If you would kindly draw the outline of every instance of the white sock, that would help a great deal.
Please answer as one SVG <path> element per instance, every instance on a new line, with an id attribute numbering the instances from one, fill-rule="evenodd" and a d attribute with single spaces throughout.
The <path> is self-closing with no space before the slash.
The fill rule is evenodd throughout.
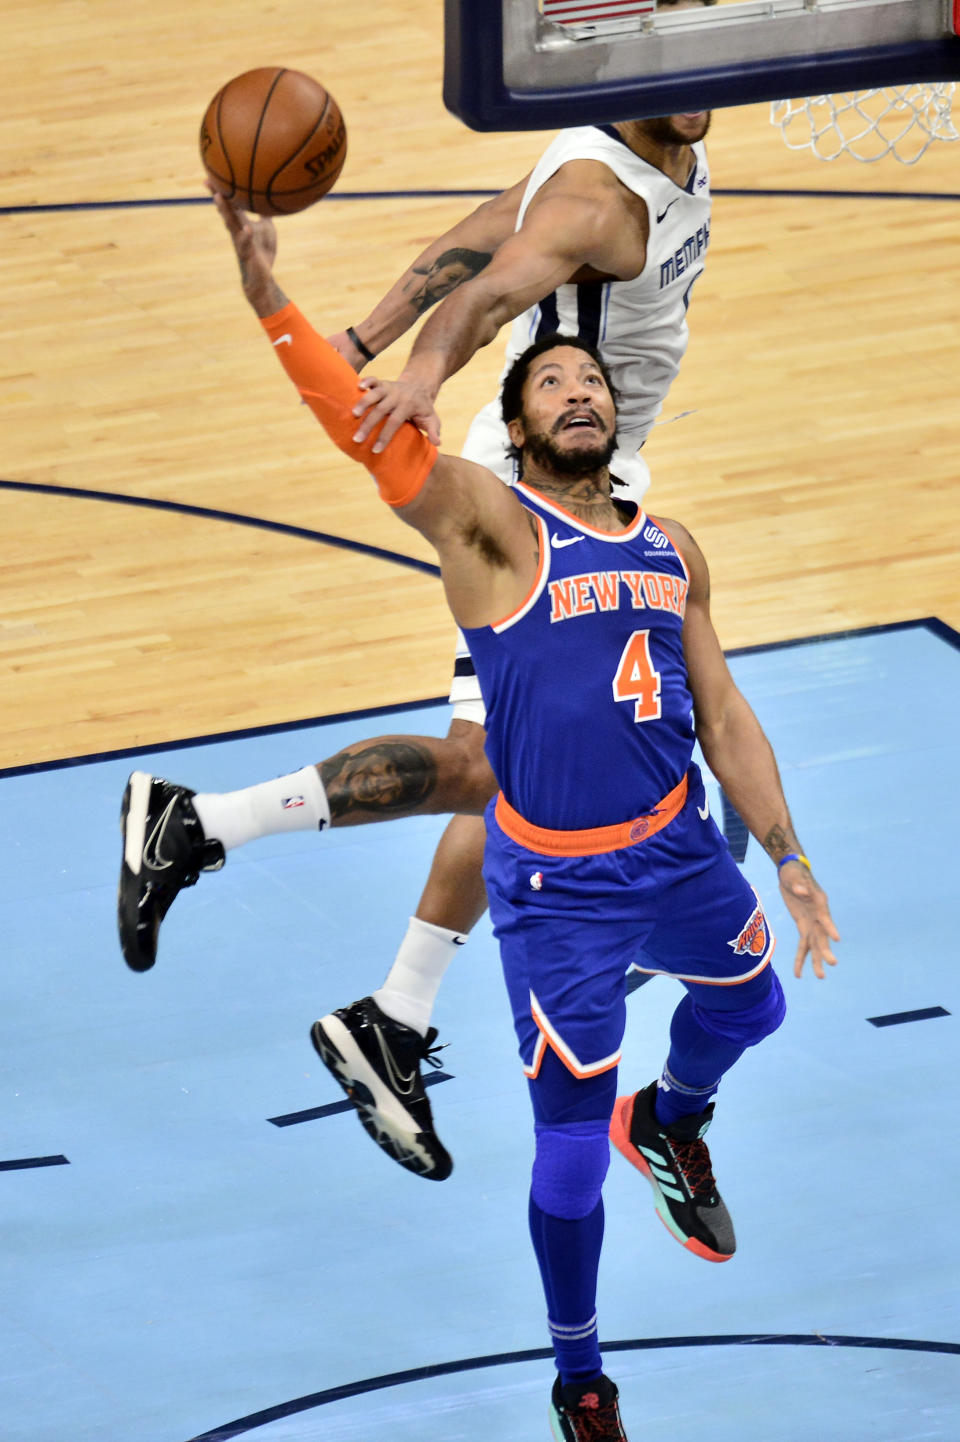
<path id="1" fill-rule="evenodd" d="M 429 1028 L 434 1003 L 446 970 L 459 949 L 465 944 L 467 936 L 424 921 L 414 915 L 399 949 L 395 960 L 381 988 L 373 992 L 373 999 L 385 1014 L 425 1036 Z"/>
<path id="2" fill-rule="evenodd" d="M 324 828 L 330 824 L 330 809 L 325 790 L 315 767 L 309 766 L 292 774 L 236 791 L 225 793 L 198 793 L 192 800 L 207 839 L 218 839 L 227 851 L 255 839 L 276 833 Z"/>

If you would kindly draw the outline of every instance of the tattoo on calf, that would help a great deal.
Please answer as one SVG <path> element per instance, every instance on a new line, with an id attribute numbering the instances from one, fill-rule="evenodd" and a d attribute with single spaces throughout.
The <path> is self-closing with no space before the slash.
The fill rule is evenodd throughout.
<path id="1" fill-rule="evenodd" d="M 353 812 L 362 811 L 390 815 L 413 810 L 431 796 L 437 784 L 437 767 L 431 751 L 410 741 L 383 740 L 359 747 L 352 747 L 321 763 L 320 772 L 330 805 L 332 821 Z"/>

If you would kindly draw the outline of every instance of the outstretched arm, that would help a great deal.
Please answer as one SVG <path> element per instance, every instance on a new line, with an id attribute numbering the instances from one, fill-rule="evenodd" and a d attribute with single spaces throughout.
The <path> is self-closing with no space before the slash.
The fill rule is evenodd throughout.
<path id="1" fill-rule="evenodd" d="M 354 371 L 328 343 L 322 340 L 278 285 L 271 271 L 277 248 L 276 229 L 271 219 L 252 218 L 211 188 L 214 202 L 233 243 L 238 260 L 244 294 L 263 325 L 279 359 L 304 399 L 338 447 L 366 466 L 374 476 L 383 499 L 396 508 L 405 507 L 414 500 L 437 465 L 444 469 L 435 447 L 412 427 L 407 427 L 397 438 L 389 456 L 373 457 L 371 446 L 358 443 L 353 436 L 354 426 L 351 408 L 359 391 Z"/>
<path id="2" fill-rule="evenodd" d="M 639 274 L 645 264 L 648 223 L 644 202 L 617 182 L 607 167 L 596 161 L 576 161 L 565 166 L 541 188 L 524 216 L 522 227 L 502 243 L 489 265 L 447 297 L 429 318 L 417 336 L 407 364 L 397 381 L 389 384 L 372 379 L 364 382 L 365 397 L 356 410 L 363 418 L 356 434 L 364 439 L 385 421 L 377 445 L 386 446 L 406 418 L 417 421 L 433 403 L 442 384 L 494 337 L 502 326 L 563 284 L 579 276 L 627 279 Z"/>
<path id="3" fill-rule="evenodd" d="M 789 813 L 773 751 L 753 711 L 732 679 L 709 616 L 709 574 L 701 552 L 684 528 L 670 521 L 664 523 L 681 550 L 691 575 L 683 630 L 685 655 L 694 705 L 696 731 L 705 759 L 747 826 L 777 865 L 780 889 L 800 935 L 793 968 L 799 977 L 808 953 L 817 978 L 825 976 L 824 964 L 837 964 L 829 942 L 840 940 L 827 899 L 805 859 L 784 860 L 788 857 L 804 857 Z"/>
<path id="4" fill-rule="evenodd" d="M 346 361 L 314 329 L 279 287 L 271 271 L 276 252 L 276 231 L 271 220 L 252 218 L 217 193 L 213 198 L 238 257 L 244 294 L 257 315 L 280 361 L 302 397 L 339 449 L 365 466 L 374 477 L 382 498 L 437 548 L 450 611 L 461 626 L 485 625 L 515 609 L 533 581 L 538 558 L 527 511 L 490 471 L 456 457 L 444 456 L 411 424 L 404 425 L 386 449 L 375 445 L 376 437 L 358 440 L 352 408 L 359 394 L 357 376 Z"/>
<path id="5" fill-rule="evenodd" d="M 410 265 L 368 315 L 352 325 L 353 337 L 343 330 L 328 339 L 358 372 L 404 333 L 432 307 L 485 268 L 499 248 L 515 229 L 516 219 L 528 177 L 484 203 L 433 242 Z M 423 423 L 434 443 L 439 441 L 439 422 L 435 433 Z M 426 418 L 411 416 L 419 423 Z"/>

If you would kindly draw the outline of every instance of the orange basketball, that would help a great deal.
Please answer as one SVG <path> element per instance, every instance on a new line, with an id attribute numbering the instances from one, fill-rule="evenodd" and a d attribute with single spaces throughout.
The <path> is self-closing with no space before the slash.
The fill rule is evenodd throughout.
<path id="1" fill-rule="evenodd" d="M 346 126 L 335 99 L 322 85 L 304 73 L 279 66 L 250 70 L 232 79 L 211 99 L 200 128 L 200 156 L 212 186 L 247 210 L 267 216 L 295 213 L 313 204 L 330 190 L 343 168 L 347 147 Z"/>

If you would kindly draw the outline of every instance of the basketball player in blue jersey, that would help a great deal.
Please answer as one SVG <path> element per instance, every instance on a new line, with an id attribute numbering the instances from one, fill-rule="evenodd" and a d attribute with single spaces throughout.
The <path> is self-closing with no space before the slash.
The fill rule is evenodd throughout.
<path id="1" fill-rule="evenodd" d="M 365 380 L 356 434 L 361 441 L 383 422 L 380 444 L 386 445 L 404 419 L 412 419 L 437 443 L 441 434 L 432 403 L 442 383 L 509 321 L 508 367 L 535 337 L 553 331 L 576 334 L 599 346 L 620 394 L 619 443 L 611 468 L 623 495 L 640 502 L 649 480 L 640 452 L 678 369 L 688 341 L 687 311 L 693 286 L 703 270 L 710 236 L 711 188 L 703 139 L 709 126 L 709 112 L 561 131 L 527 178 L 435 244 L 352 334 L 373 351 L 393 340 L 414 276 L 437 258 L 486 246 L 494 252 L 475 277 L 455 290 L 424 324 L 403 374 L 394 385 Z M 424 892 L 392 968 L 374 995 L 321 1020 L 321 1033 L 337 1032 L 341 1046 L 321 1052 L 337 1079 L 354 1099 L 370 1134 L 404 1165 L 433 1180 L 447 1176 L 452 1164 L 437 1135 L 422 1087 L 412 1104 L 399 1096 L 379 1050 L 386 1041 L 405 1077 L 425 1044 L 433 1004 L 444 970 L 487 905 L 482 876 L 483 828 L 479 817 L 460 813 L 448 824 Z M 453 717 L 446 747 L 431 749 L 433 795 L 452 792 L 448 767 L 452 760 L 461 787 L 451 810 L 473 812 L 492 784 L 483 760 L 483 703 L 468 643 L 461 634 L 451 695 Z M 497 400 L 475 417 L 462 452 L 512 484 L 516 476 Z M 349 769 L 351 786 L 358 785 L 357 750 L 368 773 L 376 753 L 399 749 L 397 738 L 350 749 L 320 766 L 334 783 Z M 412 769 L 423 744 L 407 737 L 402 747 L 408 786 L 383 787 L 392 805 L 415 800 L 414 785 L 426 786 L 426 766 Z M 352 363 L 359 358 L 347 335 L 331 338 Z M 406 1126 L 396 1131 L 400 1105 L 409 1112 Z"/>
<path id="2" fill-rule="evenodd" d="M 771 748 L 729 672 L 710 620 L 707 565 L 688 531 L 615 496 L 608 467 L 616 446 L 616 406 L 607 370 L 594 347 L 579 339 L 549 334 L 528 346 L 503 378 L 502 413 L 521 473 L 512 490 L 476 462 L 443 455 L 409 423 L 387 445 L 355 441 L 358 383 L 348 364 L 309 325 L 272 278 L 275 232 L 271 222 L 251 219 L 216 197 L 239 259 L 244 291 L 288 375 L 337 445 L 371 470 L 383 499 L 435 546 L 452 615 L 469 639 L 487 706 L 487 752 L 501 789 L 487 807 L 486 886 L 534 1112 L 536 1144 L 529 1204 L 530 1230 L 543 1281 L 557 1372 L 549 1410 L 557 1442 L 625 1442 L 616 1386 L 603 1372 L 595 1307 L 609 1141 L 651 1182 L 661 1218 L 685 1247 L 720 1262 L 734 1251 L 733 1227 L 714 1181 L 705 1141 L 720 1080 L 742 1054 L 781 1025 L 784 995 L 770 963 L 774 944 L 760 900 L 741 875 L 711 817 L 692 752 L 695 740 L 752 831 L 777 864 L 782 894 L 800 932 L 794 970 L 810 956 L 817 977 L 834 961 L 835 926 L 794 831 Z M 191 792 L 136 772 L 126 793 L 121 911 L 144 897 L 143 882 L 166 877 L 167 902 L 201 870 L 222 863 L 225 848 Z M 686 991 L 671 1021 L 669 1051 L 659 1084 L 617 1097 L 617 1069 L 625 1020 L 625 970 L 643 949 L 646 971 L 677 977 Z"/>
<path id="3" fill-rule="evenodd" d="M 433 402 L 443 381 L 511 320 L 507 365 L 539 334 L 558 329 L 598 344 L 621 396 L 620 443 L 612 468 L 622 494 L 640 502 L 649 481 L 641 451 L 688 344 L 687 313 L 692 287 L 704 268 L 710 229 L 710 184 L 704 145 L 710 115 L 702 113 L 561 131 L 530 175 L 475 211 L 424 251 L 368 316 L 330 340 L 356 369 L 402 334 L 445 291 L 446 297 L 421 330 L 406 369 L 395 386 L 367 382 L 357 409 L 371 408 L 357 426 L 361 438 L 384 416 L 383 444 L 407 415 L 440 440 Z M 340 1010 L 329 1024 L 341 1035 L 341 1050 L 321 1053 L 375 1141 L 402 1165 L 428 1179 L 447 1178 L 453 1164 L 437 1133 L 419 1069 L 435 1038 L 430 1016 L 445 970 L 487 907 L 482 872 L 484 808 L 496 786 L 484 752 L 484 708 L 470 652 L 461 636 L 451 694 L 452 718 L 447 737 L 389 736 L 357 742 L 318 764 L 319 789 L 311 780 L 305 791 L 317 801 L 284 811 L 274 795 L 245 791 L 202 802 L 231 846 L 278 829 L 356 825 L 410 815 L 454 813 L 437 851 L 428 881 L 388 974 L 374 994 Z M 496 401 L 476 417 L 462 453 L 512 484 L 516 467 Z M 157 917 L 144 906 L 131 964 L 143 969 L 155 956 Z"/>

